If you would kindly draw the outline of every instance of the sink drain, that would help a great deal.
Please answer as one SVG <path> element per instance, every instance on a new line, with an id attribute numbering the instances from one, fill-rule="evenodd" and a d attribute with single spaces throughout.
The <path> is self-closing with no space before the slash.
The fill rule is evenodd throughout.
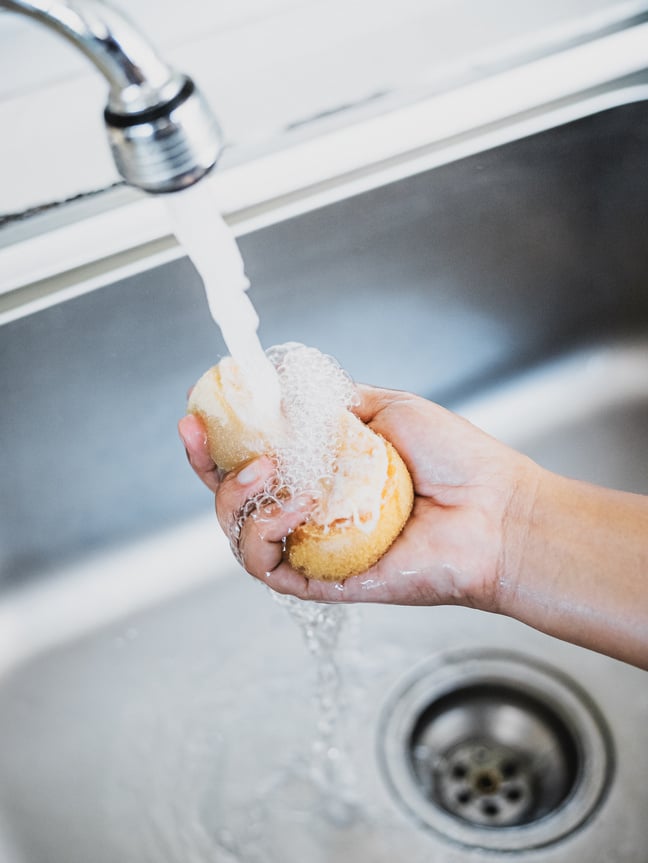
<path id="1" fill-rule="evenodd" d="M 510 686 L 485 684 L 463 687 L 435 701 L 420 717 L 412 733 L 407 750 L 414 772 L 426 797 L 447 811 L 473 824 L 495 826 L 521 825 L 537 819 L 558 808 L 575 786 L 578 776 L 577 744 L 565 722 L 542 702 Z"/>
<path id="2" fill-rule="evenodd" d="M 386 776 L 396 796 L 416 818 L 449 838 L 466 845 L 495 850 L 523 850 L 555 842 L 577 828 L 594 810 L 609 779 L 610 761 L 608 737 L 598 713 L 579 689 L 561 675 L 521 657 L 500 653 L 474 655 L 463 653 L 447 655 L 425 665 L 399 689 L 386 708 L 381 730 L 381 758 Z"/>

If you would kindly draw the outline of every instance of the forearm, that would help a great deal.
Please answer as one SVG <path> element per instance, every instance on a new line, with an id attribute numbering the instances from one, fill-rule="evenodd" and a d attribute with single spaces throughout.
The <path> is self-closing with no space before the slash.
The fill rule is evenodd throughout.
<path id="1" fill-rule="evenodd" d="M 541 471 L 533 503 L 524 516 L 520 513 L 512 530 L 518 552 L 508 555 L 508 565 L 503 568 L 500 581 L 502 611 L 544 632 L 648 669 L 648 497 L 607 490 Z"/>

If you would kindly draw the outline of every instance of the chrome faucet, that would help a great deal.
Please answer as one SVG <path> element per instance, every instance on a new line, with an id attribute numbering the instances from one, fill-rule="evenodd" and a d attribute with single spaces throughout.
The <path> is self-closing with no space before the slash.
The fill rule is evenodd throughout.
<path id="1" fill-rule="evenodd" d="M 69 40 L 93 62 L 109 84 L 109 95 L 104 117 L 111 150 L 119 173 L 130 184 L 152 193 L 173 192 L 194 184 L 215 165 L 222 146 L 221 133 L 216 119 L 191 79 L 175 71 L 162 60 L 154 49 L 119 10 L 99 0 L 0 0 L 0 7 L 34 18 Z"/>

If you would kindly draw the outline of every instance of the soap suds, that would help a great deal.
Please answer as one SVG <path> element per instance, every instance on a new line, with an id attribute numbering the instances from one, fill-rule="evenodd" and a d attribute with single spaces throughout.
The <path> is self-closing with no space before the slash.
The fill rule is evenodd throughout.
<path id="1" fill-rule="evenodd" d="M 315 508 L 319 502 L 325 499 L 335 484 L 338 456 L 342 442 L 345 413 L 357 403 L 357 395 L 353 381 L 334 359 L 314 348 L 297 343 L 288 343 L 268 348 L 267 355 L 276 370 L 281 392 L 284 429 L 270 453 L 276 467 L 275 473 L 261 493 L 248 501 L 240 513 L 234 533 L 236 541 L 245 520 L 252 515 L 260 519 L 269 516 L 276 505 L 283 507 L 304 500 L 311 502 Z"/>
<path id="2" fill-rule="evenodd" d="M 341 443 L 341 423 L 345 412 L 355 404 L 357 399 L 354 384 L 348 375 L 333 358 L 313 348 L 296 343 L 289 343 L 268 349 L 267 354 L 278 374 L 282 398 L 282 409 L 289 431 L 275 453 L 279 489 L 290 496 L 310 495 L 316 500 L 333 480 L 336 459 Z"/>

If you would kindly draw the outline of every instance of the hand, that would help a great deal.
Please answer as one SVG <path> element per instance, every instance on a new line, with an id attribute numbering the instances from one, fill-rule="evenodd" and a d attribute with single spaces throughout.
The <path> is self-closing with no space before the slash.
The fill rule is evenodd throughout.
<path id="1" fill-rule="evenodd" d="M 416 605 L 459 604 L 497 611 L 500 605 L 499 588 L 504 568 L 514 567 L 520 555 L 519 541 L 510 526 L 523 524 L 532 507 L 538 469 L 532 462 L 486 435 L 463 419 L 422 398 L 399 392 L 360 386 L 358 416 L 397 448 L 412 476 L 415 492 L 414 508 L 404 530 L 380 561 L 366 572 L 336 584 L 308 580 L 283 561 L 282 540 L 309 515 L 305 504 L 267 511 L 240 521 L 245 502 L 261 490 L 273 470 L 270 459 L 263 457 L 222 478 L 207 451 L 205 431 L 196 416 L 184 417 L 179 426 L 190 462 L 201 480 L 215 493 L 217 516 L 246 570 L 279 592 L 317 601 L 369 601 Z"/>

